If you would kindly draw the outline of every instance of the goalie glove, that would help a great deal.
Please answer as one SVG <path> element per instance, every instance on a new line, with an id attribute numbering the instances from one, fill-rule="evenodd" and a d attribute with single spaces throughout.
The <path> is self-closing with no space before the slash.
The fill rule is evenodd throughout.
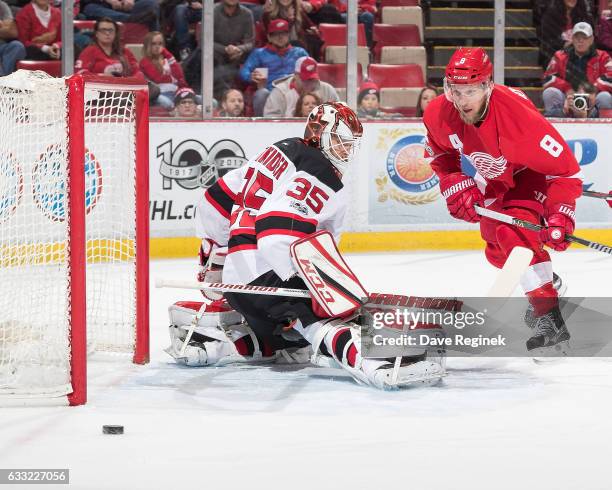
<path id="1" fill-rule="evenodd" d="M 196 279 L 200 282 L 213 282 L 211 283 L 221 282 L 222 278 L 222 274 L 225 258 L 227 254 L 227 247 L 220 247 L 212 241 L 207 239 L 203 239 L 199 251 L 199 268 Z M 202 293 L 205 298 L 212 300 L 217 300 L 223 297 L 222 293 L 202 289 Z"/>
<path id="2" fill-rule="evenodd" d="M 565 240 L 565 235 L 573 233 L 575 226 L 575 206 L 573 205 L 560 203 L 553 206 L 546 213 L 546 217 L 547 227 L 540 231 L 540 238 L 543 243 L 553 249 L 559 251 L 565 251 L 571 243 Z"/>
<path id="3" fill-rule="evenodd" d="M 484 196 L 477 187 L 475 180 L 464 174 L 460 172 L 443 176 L 440 180 L 440 190 L 442 195 L 446 201 L 447 207 L 450 213 L 454 218 L 474 223 L 480 221 L 480 217 L 476 212 L 474 205 L 484 206 Z"/>

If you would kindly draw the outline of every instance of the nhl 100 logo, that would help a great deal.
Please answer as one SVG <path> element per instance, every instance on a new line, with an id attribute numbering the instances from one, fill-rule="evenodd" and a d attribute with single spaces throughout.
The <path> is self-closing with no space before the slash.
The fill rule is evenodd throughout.
<path id="1" fill-rule="evenodd" d="M 58 144 L 49 145 L 33 165 L 31 179 L 33 200 L 46 217 L 55 222 L 60 222 L 66 220 L 68 202 L 66 193 L 67 177 L 63 152 Z M 22 168 L 13 154 L 6 152 L 0 152 L 0 223 L 8 220 L 16 211 L 23 197 L 24 191 L 24 176 Z M 91 212 L 98 202 L 102 192 L 102 173 L 100 164 L 92 152 L 86 149 L 84 165 L 85 169 L 85 195 L 86 213 Z"/>
<path id="2" fill-rule="evenodd" d="M 171 139 L 157 146 L 157 156 L 160 160 L 160 173 L 163 177 L 162 186 L 163 190 L 171 190 L 174 181 L 184 190 L 193 190 L 199 188 L 208 188 L 227 172 L 240 167 L 247 161 L 244 150 L 237 142 L 227 139 L 217 141 L 209 149 L 199 141 L 194 139 L 184 140 L 175 146 Z"/>

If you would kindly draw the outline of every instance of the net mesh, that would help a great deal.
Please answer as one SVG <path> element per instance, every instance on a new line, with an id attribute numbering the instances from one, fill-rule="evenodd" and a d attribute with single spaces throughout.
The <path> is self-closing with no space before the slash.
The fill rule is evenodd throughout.
<path id="1" fill-rule="evenodd" d="M 0 243 L 0 393 L 52 396 L 70 393 L 70 324 L 69 206 L 67 189 L 69 185 L 67 103 L 68 93 L 64 79 L 51 78 L 42 73 L 19 71 L 0 80 Z M 87 334 L 89 351 L 133 352 L 135 341 L 136 278 L 135 267 L 135 131 L 134 92 L 117 88 L 92 88 L 85 85 L 85 181 L 87 276 Z"/>

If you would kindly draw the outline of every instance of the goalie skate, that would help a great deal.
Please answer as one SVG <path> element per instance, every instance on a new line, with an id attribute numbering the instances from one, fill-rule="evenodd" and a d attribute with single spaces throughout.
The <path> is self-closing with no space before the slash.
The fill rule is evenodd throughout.
<path id="1" fill-rule="evenodd" d="M 361 342 L 359 325 L 352 322 L 344 322 L 340 320 L 333 320 L 319 327 L 314 337 L 312 363 L 318 366 L 326 368 L 341 368 L 360 384 L 372 386 L 383 390 L 436 384 L 445 374 L 444 359 L 429 360 L 426 352 L 412 356 L 402 357 L 399 366 L 394 366 L 394 363 L 387 359 L 363 359 L 360 354 L 360 348 Z M 320 353 L 324 344 L 326 352 L 334 352 L 333 346 L 336 338 L 346 332 L 350 333 L 350 341 L 347 342 L 340 357 L 336 352 L 331 357 Z M 352 344 L 356 349 L 356 355 L 351 360 L 350 349 Z"/>

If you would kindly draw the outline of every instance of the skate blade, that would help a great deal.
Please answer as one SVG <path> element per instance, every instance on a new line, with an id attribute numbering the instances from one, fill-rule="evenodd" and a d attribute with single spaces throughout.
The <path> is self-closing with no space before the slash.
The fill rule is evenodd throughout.
<path id="1" fill-rule="evenodd" d="M 569 341 L 566 340 L 558 343 L 552 346 L 538 348 L 531 351 L 534 354 L 533 359 L 534 363 L 541 364 L 555 362 L 568 356 L 570 348 Z"/>

